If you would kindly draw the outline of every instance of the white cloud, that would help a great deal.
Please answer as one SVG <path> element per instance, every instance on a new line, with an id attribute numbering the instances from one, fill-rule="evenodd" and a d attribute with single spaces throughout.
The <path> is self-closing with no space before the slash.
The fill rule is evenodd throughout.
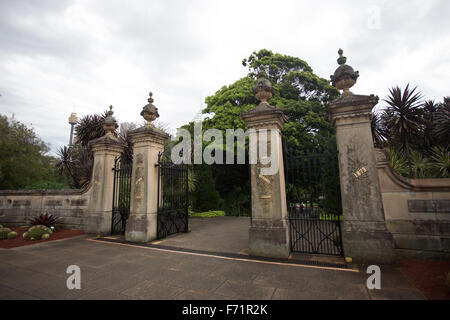
<path id="1" fill-rule="evenodd" d="M 359 70 L 361 75 L 353 91 L 364 94 L 374 93 L 383 98 L 394 85 L 404 86 L 408 82 L 419 87 L 427 97 L 439 100 L 448 94 L 448 82 L 450 38 L 448 34 L 450 22 L 442 16 L 450 7 L 447 1 L 315 1 L 156 1 L 87 1 L 83 0 L 47 1 L 34 1 L 0 2 L 0 113 L 8 115 L 15 114 L 17 119 L 33 126 L 41 137 L 52 144 L 53 151 L 67 143 L 69 132 L 68 117 L 73 110 L 80 115 L 103 112 L 111 103 L 115 108 L 115 114 L 120 121 L 141 121 L 139 114 L 147 99 L 149 90 L 154 92 L 155 105 L 159 108 L 162 121 L 175 128 L 193 119 L 202 107 L 206 96 L 244 76 L 247 71 L 241 64 L 242 59 L 262 48 L 299 57 L 308 62 L 318 75 L 327 79 L 336 69 L 337 49 L 342 47 L 350 65 Z M 373 26 L 374 12 L 379 15 Z"/>

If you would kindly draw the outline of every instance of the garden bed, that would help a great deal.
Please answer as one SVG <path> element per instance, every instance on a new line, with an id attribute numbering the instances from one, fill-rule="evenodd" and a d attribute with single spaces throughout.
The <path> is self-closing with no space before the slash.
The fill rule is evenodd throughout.
<path id="1" fill-rule="evenodd" d="M 59 229 L 52 234 L 49 239 L 45 240 L 36 240 L 32 241 L 30 240 L 26 240 L 22 237 L 23 233 L 27 231 L 29 227 L 8 227 L 12 230 L 17 232 L 18 236 L 14 239 L 8 239 L 0 240 L 0 248 L 13 248 L 22 246 L 29 245 L 56 240 L 72 237 L 84 234 L 82 230 Z"/>
<path id="2" fill-rule="evenodd" d="M 408 279 L 412 283 L 429 299 L 438 300 L 450 300 L 450 290 L 445 285 L 445 278 L 447 273 L 450 272 L 450 261 L 433 261 L 411 260 L 399 260 L 398 265 L 399 269 Z"/>

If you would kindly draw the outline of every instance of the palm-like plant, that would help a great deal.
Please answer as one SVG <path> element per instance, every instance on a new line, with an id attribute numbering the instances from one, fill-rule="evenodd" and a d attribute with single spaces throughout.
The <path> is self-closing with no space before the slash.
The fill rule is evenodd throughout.
<path id="1" fill-rule="evenodd" d="M 413 172 L 413 176 L 411 177 L 418 178 L 424 178 L 426 177 L 428 173 L 428 169 L 430 169 L 430 163 L 428 159 L 424 157 L 424 155 L 420 152 L 414 149 L 411 153 L 411 157 Z"/>
<path id="2" fill-rule="evenodd" d="M 102 137 L 105 133 L 104 128 L 103 130 L 104 121 L 106 117 L 106 111 L 101 115 L 95 114 L 87 115 L 80 119 L 78 123 L 75 127 L 75 134 L 76 142 L 81 144 L 83 146 L 87 146 L 89 142 L 94 139 Z"/>
<path id="3" fill-rule="evenodd" d="M 402 176 L 407 176 L 408 171 L 408 167 L 407 162 L 404 156 L 396 152 L 393 148 L 387 148 L 385 149 L 388 154 L 390 165 L 391 168 L 396 172 Z"/>
<path id="4" fill-rule="evenodd" d="M 402 146 L 406 151 L 406 152 L 410 175 L 413 175 L 412 169 L 411 152 L 409 142 L 409 140 L 413 133 L 417 132 L 421 123 L 421 108 L 420 110 L 422 96 L 420 92 L 415 93 L 416 87 L 410 91 L 408 83 L 402 94 L 402 90 L 397 86 L 391 89 L 390 90 L 390 95 L 384 101 L 389 105 L 386 112 L 389 117 L 386 124 L 389 131 Z"/>
<path id="5" fill-rule="evenodd" d="M 439 106 L 434 118 L 434 125 L 433 132 L 438 138 L 441 141 L 447 146 L 449 145 L 450 137 L 450 97 L 444 97 L 444 102 Z"/>
<path id="6" fill-rule="evenodd" d="M 374 145 L 377 147 L 383 148 L 387 140 L 386 137 L 386 130 L 383 117 L 382 114 L 381 114 L 377 112 L 373 112 L 371 116 L 371 129 Z"/>
<path id="7" fill-rule="evenodd" d="M 433 130 L 435 119 L 436 112 L 438 108 L 438 104 L 437 104 L 432 100 L 428 100 L 424 102 L 423 107 L 423 121 L 424 129 L 423 131 L 424 135 L 424 139 L 425 145 L 427 149 L 431 148 L 435 143 L 436 140 L 433 134 Z"/>
<path id="8" fill-rule="evenodd" d="M 450 151 L 446 148 L 440 146 L 436 146 L 432 148 L 432 153 L 431 157 L 433 161 L 433 166 L 437 169 L 438 169 L 440 174 L 443 178 L 447 178 L 450 177 Z"/>

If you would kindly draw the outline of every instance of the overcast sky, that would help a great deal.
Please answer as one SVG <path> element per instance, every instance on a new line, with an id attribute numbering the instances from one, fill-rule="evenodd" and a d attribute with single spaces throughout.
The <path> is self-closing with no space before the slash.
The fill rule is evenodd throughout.
<path id="1" fill-rule="evenodd" d="M 68 143 L 70 128 L 68 117 L 72 111 L 80 116 L 92 113 L 101 113 L 112 103 L 118 122 L 141 122 L 140 111 L 145 104 L 150 90 L 154 93 L 155 104 L 159 109 L 160 119 L 174 129 L 192 120 L 204 106 L 204 98 L 247 74 L 247 70 L 240 62 L 254 51 L 265 48 L 280 53 L 299 57 L 308 62 L 316 74 L 328 80 L 336 68 L 337 50 L 342 47 L 348 63 L 360 72 L 360 78 L 352 91 L 361 94 L 375 94 L 384 99 L 391 86 L 417 85 L 427 98 L 438 100 L 450 94 L 450 0 L 406 1 L 286 1 L 282 0 L 258 1 L 207 0 L 203 1 L 109 0 L 105 1 L 57 0 L 0 0 L 0 113 L 9 116 L 14 115 L 17 120 L 34 127 L 39 136 L 51 145 L 53 151 Z"/>

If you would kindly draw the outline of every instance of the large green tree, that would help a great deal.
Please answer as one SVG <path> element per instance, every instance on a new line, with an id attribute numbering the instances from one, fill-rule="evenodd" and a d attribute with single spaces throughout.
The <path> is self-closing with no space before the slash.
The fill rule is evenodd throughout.
<path id="1" fill-rule="evenodd" d="M 324 105 L 339 96 L 338 90 L 331 86 L 328 81 L 314 74 L 312 68 L 302 59 L 277 53 L 264 49 L 253 53 L 242 61 L 243 66 L 248 68 L 248 75 L 229 85 L 224 86 L 213 95 L 205 98 L 206 106 L 202 112 L 206 117 L 203 121 L 203 130 L 214 128 L 221 130 L 225 133 L 226 129 L 247 128 L 241 116 L 242 112 L 255 107 L 258 103 L 252 91 L 256 82 L 258 74 L 264 69 L 269 79 L 274 86 L 274 94 L 270 103 L 283 109 L 289 120 L 285 125 L 283 131 L 283 137 L 292 148 L 310 148 L 322 145 L 333 135 L 332 127 L 324 116 Z M 250 213 L 250 193 L 249 170 L 248 165 L 236 165 L 213 165 L 213 174 L 216 188 L 219 192 L 228 214 L 235 214 Z M 193 123 L 184 126 L 192 131 Z M 223 152 L 227 151 L 224 145 Z"/>
<path id="2" fill-rule="evenodd" d="M 241 112 L 254 107 L 257 103 L 252 91 L 258 75 L 263 67 L 268 77 L 274 86 L 274 94 L 270 104 L 283 108 L 290 121 L 284 126 L 283 135 L 290 145 L 301 148 L 308 148 L 322 144 L 324 137 L 332 136 L 332 127 L 324 117 L 324 104 L 338 97 L 339 91 L 331 86 L 328 81 L 314 74 L 312 68 L 300 58 L 284 55 L 264 49 L 253 53 L 247 58 L 242 61 L 243 66 L 248 67 L 248 75 L 228 86 L 224 86 L 213 95 L 206 98 L 206 107 L 201 113 L 210 115 L 203 122 L 204 129 L 215 128 L 223 130 L 240 128 L 247 129 L 240 115 Z"/>
<path id="3" fill-rule="evenodd" d="M 49 146 L 38 137 L 32 128 L 29 128 L 15 119 L 0 115 L 0 189 L 51 189 L 64 187 L 63 180 L 57 174 L 54 165 L 56 159 L 48 154 Z"/>

